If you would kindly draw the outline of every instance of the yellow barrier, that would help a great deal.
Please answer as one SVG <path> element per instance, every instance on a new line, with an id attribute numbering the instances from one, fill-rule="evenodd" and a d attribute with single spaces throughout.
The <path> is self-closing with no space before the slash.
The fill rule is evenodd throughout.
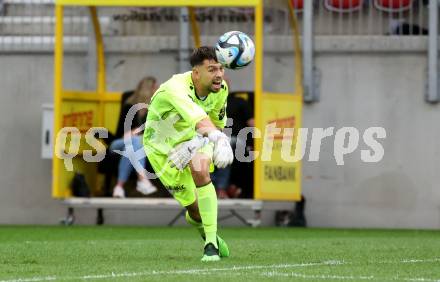
<path id="1" fill-rule="evenodd" d="M 301 161 L 292 162 L 292 157 L 295 151 L 296 146 L 298 129 L 302 122 L 302 97 L 299 95 L 293 95 L 289 93 L 263 93 L 262 98 L 262 102 L 265 106 L 262 110 L 261 121 L 263 126 L 261 142 L 263 143 L 259 152 L 259 157 L 256 162 L 259 172 L 256 176 L 255 183 L 258 183 L 258 189 L 255 189 L 255 198 L 269 200 L 300 200 L 301 190 Z M 293 136 L 289 137 L 286 133 L 286 129 L 293 129 Z M 277 133 L 270 132 L 270 125 L 279 129 Z"/>
<path id="2" fill-rule="evenodd" d="M 255 56 L 262 56 L 256 58 L 256 64 L 255 79 L 256 83 L 255 94 L 255 123 L 264 138 L 266 132 L 264 130 L 265 126 L 272 122 L 287 120 L 292 119 L 295 132 L 301 127 L 302 121 L 302 107 L 303 95 L 302 72 L 302 58 L 300 40 L 300 33 L 291 0 L 286 0 L 289 10 L 295 56 L 294 79 L 295 89 L 294 93 L 263 93 L 263 68 L 262 66 L 263 52 L 257 52 Z M 268 200 L 300 200 L 301 190 L 301 162 L 289 163 L 281 158 L 281 140 L 274 140 L 273 160 L 269 161 L 262 161 L 261 157 L 257 158 L 254 163 L 254 198 Z M 255 150 L 260 152 L 260 156 L 263 151 L 263 138 L 255 138 Z M 287 179 L 283 176 L 277 177 L 272 175 L 271 170 L 278 170 L 282 173 L 287 174 Z M 263 35 L 256 38 L 256 45 L 262 49 L 263 43 Z M 256 16 L 257 20 L 262 16 L 263 10 L 257 7 L 256 12 L 260 15 Z M 262 22 L 256 23 L 256 27 L 262 28 Z M 262 30 L 257 30 L 256 34 L 262 34 Z M 276 124 L 283 131 L 285 127 Z M 295 137 L 293 143 L 294 148 L 297 141 Z"/>

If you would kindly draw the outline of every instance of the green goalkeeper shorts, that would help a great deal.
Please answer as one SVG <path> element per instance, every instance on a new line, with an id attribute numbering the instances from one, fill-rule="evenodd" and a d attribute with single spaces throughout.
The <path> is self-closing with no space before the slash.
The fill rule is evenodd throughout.
<path id="1" fill-rule="evenodd" d="M 161 182 L 165 187 L 182 206 L 185 207 L 193 204 L 196 200 L 195 188 L 196 188 L 189 165 L 182 171 L 170 166 L 167 155 L 153 153 L 149 153 L 147 156 L 150 163 L 155 173 L 159 178 Z M 211 159 L 211 165 L 210 170 L 212 171 L 213 167 L 212 163 L 213 147 L 212 142 L 199 149 L 198 152 L 202 153 Z"/>

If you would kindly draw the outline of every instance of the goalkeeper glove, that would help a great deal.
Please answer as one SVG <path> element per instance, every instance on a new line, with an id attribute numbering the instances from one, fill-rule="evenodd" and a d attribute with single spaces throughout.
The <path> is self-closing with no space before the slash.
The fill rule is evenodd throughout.
<path id="1" fill-rule="evenodd" d="M 216 167 L 220 168 L 224 168 L 232 163 L 234 158 L 232 149 L 230 143 L 229 138 L 222 132 L 218 130 L 209 132 L 208 137 L 209 141 L 214 142 L 214 147 L 213 160 Z"/>
<path id="2" fill-rule="evenodd" d="M 180 170 L 183 170 L 188 164 L 200 148 L 204 146 L 209 143 L 209 139 L 204 137 L 200 135 L 196 135 L 193 139 L 181 143 L 171 150 L 168 155 L 169 162 L 171 167 L 175 167 Z"/>

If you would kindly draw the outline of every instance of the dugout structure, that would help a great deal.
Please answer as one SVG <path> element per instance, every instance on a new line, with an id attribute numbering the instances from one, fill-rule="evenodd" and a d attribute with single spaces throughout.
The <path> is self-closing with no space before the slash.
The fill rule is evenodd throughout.
<path id="1" fill-rule="evenodd" d="M 121 93 L 107 91 L 106 79 L 105 45 L 97 12 L 102 8 L 137 7 L 188 7 L 192 32 L 194 39 L 194 46 L 199 46 L 201 41 L 197 23 L 194 18 L 194 7 L 242 7 L 254 9 L 254 40 L 256 48 L 255 61 L 250 67 L 254 68 L 254 98 L 255 123 L 261 134 L 255 134 L 255 151 L 259 152 L 254 165 L 254 198 L 264 200 L 299 200 L 301 192 L 301 161 L 292 162 L 281 156 L 284 128 L 301 128 L 301 117 L 303 94 L 299 32 L 292 3 L 288 0 L 293 34 L 294 55 L 295 59 L 291 80 L 294 84 L 294 93 L 273 93 L 265 92 L 263 86 L 263 55 L 264 5 L 263 0 L 224 0 L 220 1 L 210 0 L 93 0 L 56 0 L 55 11 L 56 18 L 55 38 L 54 73 L 54 137 L 67 126 L 79 126 L 79 137 L 71 133 L 67 134 L 67 143 L 55 142 L 53 164 L 53 180 L 52 195 L 56 198 L 68 198 L 72 195 L 68 186 L 75 172 L 67 170 L 64 160 L 56 156 L 70 156 L 75 170 L 84 173 L 91 190 L 98 189 L 100 182 L 97 172 L 96 163 L 84 161 L 82 157 L 86 154 L 96 155 L 100 151 L 95 148 L 106 149 L 102 146 L 91 146 L 85 141 L 84 133 L 92 127 L 115 128 Z M 96 89 L 80 90 L 65 89 L 63 82 L 68 78 L 64 76 L 64 56 L 65 11 L 77 8 L 89 9 L 96 46 Z M 271 135 L 265 131 L 268 124 L 281 128 L 281 132 Z M 293 136 L 290 136 L 291 145 L 294 149 L 298 137 L 295 130 Z M 77 154 L 72 157 L 70 150 L 74 142 L 79 149 Z M 271 155 L 267 161 L 268 151 Z"/>

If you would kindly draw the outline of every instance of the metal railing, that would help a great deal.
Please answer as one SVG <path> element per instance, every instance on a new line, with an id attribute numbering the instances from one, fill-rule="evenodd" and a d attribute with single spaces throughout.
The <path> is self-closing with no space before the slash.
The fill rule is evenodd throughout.
<path id="1" fill-rule="evenodd" d="M 316 102 L 319 98 L 318 88 L 319 72 L 315 70 L 314 59 L 314 38 L 319 37 L 331 37 L 336 35 L 339 41 L 337 45 L 345 41 L 353 43 L 354 49 L 371 51 L 378 47 L 382 51 L 390 51 L 389 44 L 395 42 L 393 51 L 403 48 L 410 50 L 415 39 L 424 36 L 429 36 L 429 42 L 426 48 L 428 52 L 428 67 L 427 90 L 425 94 L 425 101 L 435 103 L 440 100 L 438 88 L 438 13 L 439 5 L 438 0 L 398 0 L 394 1 L 368 0 L 323 0 L 321 1 L 306 2 L 303 13 L 303 40 L 304 82 L 304 99 L 308 102 Z M 366 42 L 363 38 L 368 39 L 368 48 L 361 48 L 361 44 Z M 417 40 L 417 44 L 427 42 L 423 40 Z M 393 7 L 384 4 L 395 3 Z M 332 48 L 340 51 L 342 48 L 334 47 Z M 351 51 L 349 46 L 345 51 Z M 422 47 L 419 51 L 424 51 Z"/>
<path id="2" fill-rule="evenodd" d="M 402 8 L 391 10 L 387 8 L 380 7 L 381 0 L 303 0 L 308 5 L 309 1 L 313 2 L 313 13 L 314 35 L 357 35 L 427 35 L 429 13 L 426 0 L 395 0 L 402 3 L 407 1 L 411 4 Z M 0 0 L 0 43 L 16 42 L 20 46 L 19 40 L 37 43 L 38 37 L 45 38 L 53 36 L 54 30 L 54 0 Z M 177 36 L 180 30 L 176 27 L 182 16 L 179 9 L 165 8 L 138 8 L 105 8 L 99 9 L 99 17 L 105 36 Z M 254 10 L 243 8 L 197 8 L 195 12 L 202 36 L 216 36 L 230 30 L 239 28 L 242 32 L 253 33 Z M 289 21 L 287 0 L 271 0 L 265 2 L 265 33 L 270 35 L 291 36 Z M 88 36 L 89 16 L 87 10 L 75 8 L 68 8 L 65 12 L 66 17 L 65 24 L 66 34 L 72 36 Z M 303 23 L 304 6 L 296 12 L 300 27 Z M 336 5 L 340 3 L 345 4 L 349 3 L 348 7 Z"/>
<path id="3" fill-rule="evenodd" d="M 415 35 L 427 35 L 428 15 L 428 5 L 422 0 L 394 0 L 395 6 L 387 6 L 388 2 L 392 5 L 393 1 L 370 0 L 342 0 L 338 1 L 332 0 L 314 1 L 314 13 L 315 35 Z"/>
<path id="4" fill-rule="evenodd" d="M 0 51 L 13 51 L 26 50 L 30 51 L 51 49 L 53 44 L 54 24 L 53 0 L 0 0 Z"/>

